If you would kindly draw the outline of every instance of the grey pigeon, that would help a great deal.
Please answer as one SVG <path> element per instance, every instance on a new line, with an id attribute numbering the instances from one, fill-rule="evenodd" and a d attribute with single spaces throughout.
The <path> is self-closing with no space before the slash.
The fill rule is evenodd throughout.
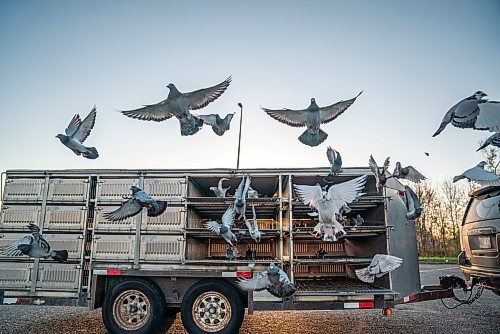
<path id="1" fill-rule="evenodd" d="M 234 224 L 235 214 L 234 206 L 230 206 L 225 212 L 222 217 L 222 223 L 220 224 L 215 221 L 209 221 L 204 224 L 205 228 L 209 230 L 219 236 L 222 236 L 225 241 L 231 246 L 238 242 L 237 238 L 231 230 Z"/>
<path id="2" fill-rule="evenodd" d="M 381 254 L 376 254 L 373 258 L 370 264 L 367 268 L 359 269 L 355 270 L 356 276 L 362 281 L 368 283 L 373 283 L 375 278 L 378 278 L 398 268 L 403 263 L 403 259 L 394 256 Z"/>
<path id="3" fill-rule="evenodd" d="M 148 194 L 140 188 L 136 186 L 131 186 L 132 196 L 128 197 L 126 201 L 116 210 L 108 213 L 104 213 L 105 218 L 111 221 L 121 221 L 125 219 L 136 215 L 141 212 L 143 207 L 147 207 L 147 215 L 150 217 L 155 217 L 160 215 L 166 210 L 168 205 L 166 201 L 158 201 L 153 198 Z"/>
<path id="4" fill-rule="evenodd" d="M 251 176 L 243 176 L 243 177 L 236 191 L 235 196 L 235 200 L 234 204 L 235 208 L 235 212 L 239 215 L 239 218 L 244 217 L 245 217 L 246 207 L 246 201 L 247 193 L 250 187 L 251 180 Z"/>
<path id="5" fill-rule="evenodd" d="M 491 185 L 500 185 L 500 176 L 485 170 L 484 167 L 487 164 L 484 160 L 479 163 L 474 167 L 467 170 L 460 175 L 454 177 L 452 182 L 457 182 L 458 180 L 465 179 L 476 182 L 482 186 Z"/>
<path id="6" fill-rule="evenodd" d="M 500 132 L 497 132 L 495 133 L 486 139 L 486 141 L 475 151 L 479 151 L 485 148 L 490 145 L 500 148 Z"/>
<path id="7" fill-rule="evenodd" d="M 340 225 L 336 217 L 342 207 L 354 201 L 361 195 L 361 191 L 365 186 L 367 175 L 363 175 L 359 177 L 345 182 L 331 185 L 327 191 L 323 190 L 319 184 L 314 186 L 304 185 L 298 185 L 294 184 L 294 188 L 297 195 L 302 202 L 312 208 L 317 210 L 319 214 L 319 221 L 314 230 L 323 235 L 323 241 L 336 241 L 346 233 L 342 225 Z"/>
<path id="8" fill-rule="evenodd" d="M 327 149 L 327 157 L 329 161 L 331 166 L 329 176 L 335 176 L 339 174 L 341 170 L 342 164 L 342 159 L 340 153 L 329 146 Z"/>
<path id="9" fill-rule="evenodd" d="M 304 144 L 313 147 L 322 143 L 328 136 L 325 132 L 320 129 L 320 125 L 333 121 L 344 112 L 352 105 L 362 92 L 361 92 L 355 97 L 346 101 L 341 101 L 329 106 L 320 108 L 316 103 L 315 99 L 311 98 L 310 106 L 306 109 L 300 110 L 283 109 L 277 110 L 262 108 L 267 114 L 278 121 L 293 127 L 302 127 L 306 126 L 308 128 L 297 138 Z"/>
<path id="10" fill-rule="evenodd" d="M 238 255 L 238 250 L 236 246 L 232 246 L 228 245 L 227 247 L 226 254 L 226 258 L 233 260 L 237 258 L 239 254 Z"/>
<path id="11" fill-rule="evenodd" d="M 258 291 L 267 290 L 273 295 L 280 298 L 292 296 L 297 290 L 295 286 L 291 282 L 285 272 L 275 265 L 272 261 L 267 269 L 267 270 L 259 273 L 254 277 L 250 279 L 242 278 L 238 279 L 238 286 L 244 291 Z"/>
<path id="12" fill-rule="evenodd" d="M 426 177 L 419 172 L 412 166 L 402 167 L 400 162 L 396 162 L 396 166 L 392 175 L 394 177 L 400 179 L 405 179 L 415 183 L 419 183 L 424 180 L 426 180 Z"/>
<path id="13" fill-rule="evenodd" d="M 200 115 L 195 115 L 195 117 L 202 120 L 204 124 L 211 126 L 213 131 L 218 135 L 221 136 L 228 130 L 230 129 L 230 123 L 235 113 L 234 113 L 226 115 L 223 119 L 218 114 Z"/>
<path id="14" fill-rule="evenodd" d="M 388 156 L 386 159 L 382 168 L 382 170 L 381 171 L 377 165 L 377 164 L 372 155 L 370 155 L 369 164 L 369 166 L 375 177 L 376 181 L 376 185 L 377 191 L 381 191 L 383 187 L 386 183 L 388 178 L 386 174 L 388 170 L 390 162 L 390 158 Z"/>
<path id="15" fill-rule="evenodd" d="M 482 91 L 477 91 L 472 95 L 460 101 L 451 108 L 445 115 L 437 131 L 432 135 L 434 137 L 441 133 L 449 123 L 458 128 L 470 128 L 478 130 L 500 131 L 500 102 L 484 99 L 482 98 L 488 95 Z"/>
<path id="16" fill-rule="evenodd" d="M 96 159 L 99 155 L 95 147 L 87 147 L 83 145 L 83 143 L 89 135 L 95 124 L 96 116 L 96 107 L 94 106 L 83 122 L 82 122 L 78 113 L 73 117 L 68 126 L 65 130 L 65 134 L 57 134 L 56 136 L 64 145 L 70 149 L 77 155 L 81 155 L 86 158 L 91 159 Z"/>
<path id="17" fill-rule="evenodd" d="M 226 195 L 227 190 L 231 189 L 229 188 L 231 187 L 224 188 L 223 185 L 223 181 L 230 180 L 226 178 L 221 178 L 218 182 L 218 186 L 216 187 L 210 187 L 210 191 L 211 190 L 215 193 L 216 197 L 220 198 L 224 198 Z"/>
<path id="18" fill-rule="evenodd" d="M 253 223 L 253 227 L 252 224 L 246 218 L 246 216 L 244 220 L 247 227 L 249 231 L 250 237 L 258 243 L 260 243 L 262 235 L 265 234 L 259 230 L 258 225 L 254 204 L 252 203 Z"/>
<path id="19" fill-rule="evenodd" d="M 181 135 L 185 136 L 192 135 L 198 132 L 203 125 L 203 120 L 194 117 L 189 110 L 197 110 L 205 107 L 210 103 L 214 101 L 223 94 L 228 87 L 232 79 L 229 77 L 219 84 L 211 87 L 202 89 L 187 93 L 182 93 L 178 91 L 174 84 L 171 83 L 166 86 L 170 89 L 167 99 L 155 104 L 149 105 L 133 110 L 125 111 L 121 111 L 122 114 L 135 119 L 160 122 L 168 119 L 174 116 L 180 121 L 181 131 Z"/>
<path id="20" fill-rule="evenodd" d="M 406 186 L 405 187 L 405 196 L 407 211 L 406 217 L 408 221 L 414 220 L 421 216 L 422 210 L 420 205 L 420 201 L 416 194 L 410 187 Z"/>
<path id="21" fill-rule="evenodd" d="M 59 262 L 67 262 L 68 254 L 67 250 L 58 251 L 52 250 L 47 240 L 43 238 L 37 225 L 31 223 L 27 226 L 31 232 L 31 235 L 27 235 L 15 242 L 0 248 L 0 253 L 10 256 L 19 256 L 26 255 L 35 258 L 46 258 L 50 257 Z"/>
<path id="22" fill-rule="evenodd" d="M 364 224 L 364 220 L 359 213 L 356 217 L 351 219 L 351 224 L 349 225 L 356 227 L 356 226 L 360 226 Z"/>

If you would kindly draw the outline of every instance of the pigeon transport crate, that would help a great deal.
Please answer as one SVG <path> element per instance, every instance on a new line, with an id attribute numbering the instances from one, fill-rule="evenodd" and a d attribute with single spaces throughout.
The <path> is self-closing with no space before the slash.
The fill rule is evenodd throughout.
<path id="1" fill-rule="evenodd" d="M 149 305 L 163 305 L 172 316 L 182 307 L 184 325 L 189 332 L 196 333 L 202 330 L 216 332 L 229 328 L 234 332 L 241 324 L 244 310 L 304 310 L 370 308 L 388 309 L 404 301 L 424 300 L 420 286 L 415 224 L 407 221 L 403 186 L 396 179 L 389 179 L 382 192 L 377 192 L 374 177 L 368 168 L 345 168 L 335 179 L 336 184 L 367 174 L 367 180 L 362 196 L 349 205 L 351 211 L 344 214 L 345 236 L 334 242 L 326 242 L 314 235 L 313 228 L 318 222 L 311 209 L 298 200 L 292 185 L 325 185 L 329 168 L 263 169 L 121 170 L 11 170 L 3 173 L 2 206 L 0 225 L 0 247 L 29 234 L 28 223 L 36 224 L 53 249 L 69 251 L 68 262 L 60 263 L 50 259 L 35 259 L 0 255 L 0 303 L 88 306 L 92 309 L 102 307 L 108 332 L 115 333 L 133 329 L 126 326 L 131 315 L 121 306 L 125 299 L 146 298 Z M 259 243 L 252 239 L 242 219 L 236 219 L 232 230 L 240 241 L 230 253 L 223 239 L 205 228 L 204 224 L 211 219 L 219 222 L 226 209 L 234 204 L 234 194 L 242 179 L 251 175 L 251 191 L 246 199 L 246 218 L 253 224 L 253 208 L 259 230 L 263 233 Z M 243 292 L 237 286 L 238 279 L 251 277 L 266 269 L 271 261 L 282 268 L 298 289 L 292 297 L 277 298 L 267 291 Z M 169 207 L 160 217 L 148 217 L 146 210 L 121 222 L 109 222 L 103 214 L 119 207 L 130 193 L 131 185 L 139 186 L 157 200 L 167 200 Z M 404 259 L 401 267 L 369 284 L 358 280 L 354 270 L 368 266 L 374 254 L 390 254 Z M 145 333 L 169 326 L 164 319 L 143 322 Z M 223 185 L 229 188 L 225 198 L 218 198 L 209 187 L 216 187 L 220 178 L 227 178 Z M 362 225 L 353 227 L 350 222 L 359 214 L 365 219 Z M 442 291 L 431 298 L 447 297 Z M 204 309 L 209 304 L 214 310 Z"/>

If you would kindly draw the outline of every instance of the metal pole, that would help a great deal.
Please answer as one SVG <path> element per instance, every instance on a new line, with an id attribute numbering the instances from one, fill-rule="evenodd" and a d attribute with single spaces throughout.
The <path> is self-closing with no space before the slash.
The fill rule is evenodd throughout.
<path id="1" fill-rule="evenodd" d="M 238 145 L 237 162 L 237 168 L 235 169 L 239 170 L 240 154 L 241 136 L 242 125 L 242 121 L 243 107 L 241 103 L 238 103 L 238 107 L 239 106 L 241 111 L 240 116 L 240 121 L 239 138 Z"/>

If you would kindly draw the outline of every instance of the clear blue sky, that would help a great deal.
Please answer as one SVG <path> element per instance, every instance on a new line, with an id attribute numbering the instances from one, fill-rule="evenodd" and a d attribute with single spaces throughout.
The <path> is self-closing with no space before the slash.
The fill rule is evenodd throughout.
<path id="1" fill-rule="evenodd" d="M 448 127 L 436 138 L 431 137 L 446 111 L 459 100 L 478 90 L 486 91 L 491 99 L 500 100 L 500 1 L 436 1 L 135 1 L 0 1 L 0 170 L 23 168 L 39 169 L 94 168 L 173 168 L 236 167 L 239 115 L 233 119 L 232 129 L 220 138 L 208 127 L 191 137 L 180 137 L 179 122 L 175 119 L 160 123 L 134 120 L 117 113 L 117 109 L 127 110 L 158 102 L 168 95 L 167 83 L 173 82 L 183 93 L 212 85 L 232 75 L 233 81 L 226 93 L 199 113 L 226 113 L 238 111 L 237 102 L 244 103 L 241 167 L 308 167 L 327 166 L 326 147 L 330 145 L 341 152 L 345 166 L 366 166 L 371 153 L 380 164 L 388 154 L 392 159 L 391 170 L 396 161 L 413 165 L 435 180 L 459 174 L 482 159 L 481 153 L 475 153 L 479 141 L 490 133 Z M 347 112 L 331 123 L 321 126 L 330 136 L 321 146 L 309 148 L 296 139 L 304 129 L 289 127 L 270 118 L 259 107 L 303 109 L 313 96 L 321 107 L 354 96 L 362 90 L 363 94 Z M 85 117 L 95 103 L 98 111 L 96 125 L 85 145 L 97 147 L 101 157 L 94 161 L 75 156 L 53 136 L 62 132 L 75 112 Z"/>

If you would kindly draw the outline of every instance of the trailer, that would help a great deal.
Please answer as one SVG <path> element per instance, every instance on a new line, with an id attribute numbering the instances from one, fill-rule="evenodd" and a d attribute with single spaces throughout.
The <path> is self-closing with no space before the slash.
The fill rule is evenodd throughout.
<path id="1" fill-rule="evenodd" d="M 364 195 L 350 205 L 349 219 L 359 214 L 365 219 L 362 226 L 345 226 L 347 235 L 335 242 L 326 242 L 311 235 L 316 220 L 308 214 L 312 210 L 299 201 L 293 190 L 293 184 L 325 185 L 326 168 L 296 168 L 292 169 L 248 169 L 136 170 L 12 170 L 5 172 L 0 225 L 0 247 L 10 243 L 29 233 L 26 227 L 29 223 L 37 224 L 54 249 L 66 249 L 70 255 L 67 262 L 0 255 L 0 303 L 86 306 L 92 309 L 102 307 L 103 322 L 110 333 L 153 333 L 166 331 L 179 311 L 186 330 L 191 333 L 236 333 L 243 322 L 246 307 L 251 314 L 254 310 L 299 310 L 374 309 L 389 310 L 397 304 L 425 299 L 421 295 L 415 225 L 407 220 L 403 186 L 396 179 L 389 179 L 382 193 L 376 190 L 374 177 L 368 168 L 345 168 L 335 179 L 335 183 L 347 181 L 361 175 L 368 175 Z M 239 257 L 228 259 L 224 240 L 206 230 L 202 223 L 210 219 L 219 219 L 235 198 L 218 198 L 209 190 L 223 177 L 228 178 L 229 194 L 233 194 L 244 174 L 253 176 L 251 186 L 260 196 L 246 200 L 255 206 L 259 228 L 264 234 L 259 244 L 245 234 L 237 246 Z M 272 260 L 283 269 L 298 289 L 292 297 L 278 298 L 265 291 L 245 293 L 238 289 L 236 282 L 239 277 L 248 278 L 265 269 Z M 157 217 L 148 217 L 146 211 L 120 222 L 106 220 L 104 213 L 116 209 L 130 192 L 131 185 L 139 186 L 156 199 L 169 201 L 167 211 Z M 375 254 L 390 254 L 404 259 L 401 267 L 369 284 L 357 280 L 354 270 L 368 265 Z M 447 290 L 432 294 L 442 298 L 451 292 Z M 245 225 L 238 224 L 235 233 L 245 230 Z M 246 213 L 251 217 L 250 204 Z"/>

